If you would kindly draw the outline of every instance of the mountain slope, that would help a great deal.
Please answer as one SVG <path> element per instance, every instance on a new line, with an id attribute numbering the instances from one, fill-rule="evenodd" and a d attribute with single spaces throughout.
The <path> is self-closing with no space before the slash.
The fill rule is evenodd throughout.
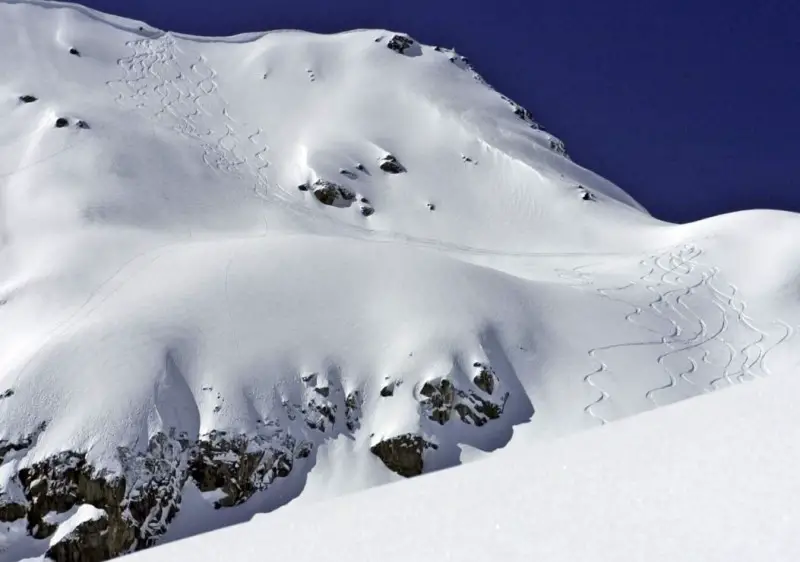
<path id="1" fill-rule="evenodd" d="M 516 442 L 491 458 L 453 470 L 309 506 L 290 506 L 276 513 L 257 517 L 251 522 L 167 545 L 129 557 L 132 562 L 180 560 L 249 562 L 263 559 L 266 547 L 274 557 L 304 562 L 318 559 L 321 552 L 336 560 L 491 559 L 514 561 L 541 557 L 549 560 L 654 561 L 796 560 L 800 553 L 796 530 L 800 512 L 794 499 L 799 487 L 793 471 L 800 457 L 797 410 L 793 402 L 800 388 L 796 377 L 779 377 L 667 407 L 593 431 L 534 445 Z"/>
<path id="2" fill-rule="evenodd" d="M 775 372 L 793 370 L 797 361 L 797 215 L 763 211 L 733 214 L 688 225 L 670 225 L 652 218 L 625 192 L 568 159 L 562 142 L 538 126 L 527 111 L 487 86 L 464 58 L 451 50 L 426 46 L 395 32 L 367 30 L 325 36 L 293 31 L 223 38 L 186 37 L 67 4 L 0 1 L 0 72 L 2 248 L 0 252 L 0 526 L 0 560 L 45 553 L 53 559 L 101 559 L 238 521 L 292 501 L 309 502 L 457 464 L 510 443 L 570 433 Z"/>

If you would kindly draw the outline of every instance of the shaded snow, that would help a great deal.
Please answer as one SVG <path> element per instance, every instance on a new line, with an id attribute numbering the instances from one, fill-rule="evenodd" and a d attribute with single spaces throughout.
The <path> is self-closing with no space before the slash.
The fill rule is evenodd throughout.
<path id="1" fill-rule="evenodd" d="M 274 514 L 258 516 L 252 522 L 153 549 L 130 557 L 131 562 L 157 562 L 180 559 L 245 562 L 263 560 L 265 544 L 275 558 L 301 562 L 318 560 L 321 555 L 334 560 L 480 560 L 526 561 L 533 557 L 557 561 L 592 560 L 607 562 L 646 560 L 656 562 L 680 560 L 702 562 L 744 560 L 794 561 L 800 556 L 800 540 L 796 532 L 800 514 L 795 498 L 800 490 L 795 468 L 800 460 L 800 419 L 794 404 L 800 383 L 795 377 L 777 377 L 645 414 L 596 430 L 537 445 L 521 442 L 487 459 L 455 469 L 309 506 L 290 506 Z"/>

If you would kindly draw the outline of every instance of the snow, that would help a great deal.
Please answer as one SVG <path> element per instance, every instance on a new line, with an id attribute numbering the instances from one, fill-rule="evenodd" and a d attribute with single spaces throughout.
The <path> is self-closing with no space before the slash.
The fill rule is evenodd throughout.
<path id="1" fill-rule="evenodd" d="M 331 35 L 286 31 L 221 38 L 187 37 L 69 4 L 2 0 L 0 4 L 0 311 L 0 397 L 0 442 L 33 441 L 0 464 L 0 495 L 20 495 L 10 478 L 18 469 L 67 450 L 82 451 L 98 469 L 119 472 L 118 447 L 142 451 L 155 433 L 175 431 L 195 440 L 213 430 L 253 436 L 268 432 L 261 420 L 276 420 L 299 436 L 308 431 L 302 420 L 289 420 L 281 404 L 301 400 L 304 376 L 314 372 L 345 392 L 358 390 L 364 398 L 360 430 L 344 436 L 341 419 L 304 470 L 239 507 L 217 510 L 188 484 L 185 504 L 164 541 L 235 522 L 294 501 L 306 505 L 398 480 L 369 451 L 377 441 L 407 433 L 421 434 L 440 448 L 426 453 L 426 472 L 492 456 L 459 470 L 466 480 L 519 445 L 526 470 L 554 470 L 549 455 L 588 454 L 566 448 L 612 438 L 614 431 L 593 431 L 545 449 L 526 447 L 754 379 L 792 374 L 800 363 L 798 295 L 800 221 L 795 213 L 748 211 L 679 226 L 658 221 L 618 187 L 551 149 L 552 135 L 517 117 L 511 105 L 450 54 L 418 43 L 403 56 L 385 47 L 395 31 L 361 30 Z M 455 420 L 441 427 L 419 413 L 419 391 L 425 382 L 443 376 L 470 385 L 473 363 L 490 363 L 509 399 L 501 418 L 479 428 Z M 356 200 L 326 207 L 298 185 L 333 180 L 355 193 Z M 600 503 L 590 502 L 574 516 L 594 532 L 609 531 Z M 406 173 L 385 174 L 378 165 L 387 154 L 396 156 Z M 387 380 L 401 381 L 390 399 L 378 394 Z M 541 527 L 550 542 L 578 536 Z M 534 501 L 561 513 L 549 494 Z M 422 478 L 419 485 L 451 478 L 447 475 Z M 57 117 L 69 119 L 67 128 L 54 128 Z M 361 198 L 376 210 L 364 217 Z"/>
<path id="2" fill-rule="evenodd" d="M 74 514 L 71 515 L 58 525 L 57 529 L 50 539 L 51 546 L 61 541 L 78 528 L 81 524 L 92 521 L 97 521 L 106 517 L 106 512 L 91 505 L 87 504 L 82 504 L 74 510 Z"/>
<path id="3" fill-rule="evenodd" d="M 539 444 L 516 443 L 486 459 L 461 467 L 313 505 L 291 505 L 273 514 L 258 516 L 251 522 L 163 546 L 130 557 L 131 562 L 156 562 L 188 559 L 204 562 L 223 560 L 245 562 L 263 559 L 265 544 L 274 558 L 304 562 L 324 557 L 336 560 L 481 560 L 523 561 L 533 558 L 552 560 L 728 562 L 749 560 L 792 561 L 800 557 L 800 540 L 796 531 L 800 516 L 796 498 L 800 488 L 795 469 L 800 458 L 800 417 L 794 404 L 800 385 L 796 377 L 777 377 L 654 411 L 597 429 Z"/>

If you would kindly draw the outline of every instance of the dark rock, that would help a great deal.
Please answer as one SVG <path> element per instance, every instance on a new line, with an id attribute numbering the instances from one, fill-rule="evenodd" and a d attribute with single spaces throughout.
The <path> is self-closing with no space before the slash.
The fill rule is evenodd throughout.
<path id="1" fill-rule="evenodd" d="M 75 47 L 71 47 L 69 50 L 69 54 L 76 56 L 81 56 L 80 52 Z"/>
<path id="2" fill-rule="evenodd" d="M 426 206 L 430 211 L 434 211 L 436 209 L 436 205 L 432 203 L 428 203 Z"/>
<path id="3" fill-rule="evenodd" d="M 336 183 L 321 179 L 318 179 L 313 185 L 313 195 L 322 203 L 329 206 L 346 207 L 356 198 L 356 194 L 349 189 Z"/>
<path id="4" fill-rule="evenodd" d="M 463 422 L 481 426 L 490 420 L 499 418 L 504 408 L 508 393 L 503 396 L 501 405 L 481 397 L 473 390 L 466 390 L 455 387 L 452 382 L 447 379 L 436 379 L 425 383 L 420 390 L 419 394 L 424 398 L 421 402 L 429 419 L 441 425 L 445 424 L 450 421 L 454 410 Z M 496 390 L 497 379 L 491 369 L 483 367 L 473 381 L 477 387 L 488 394 L 492 394 Z"/>
<path id="5" fill-rule="evenodd" d="M 314 388 L 314 392 L 315 392 L 320 395 L 327 398 L 330 394 L 330 388 L 326 386 L 322 387 L 318 387 Z"/>
<path id="6" fill-rule="evenodd" d="M 403 35 L 395 35 L 388 41 L 387 46 L 388 48 L 400 54 L 404 54 L 406 50 L 410 48 L 414 44 L 414 40 L 407 36 Z"/>
<path id="7" fill-rule="evenodd" d="M 373 207 L 365 205 L 363 205 L 360 210 L 362 215 L 365 217 L 368 217 L 374 214 L 375 211 Z"/>
<path id="8" fill-rule="evenodd" d="M 12 389 L 8 389 L 0 393 L 0 400 L 8 398 L 14 395 L 15 391 Z"/>
<path id="9" fill-rule="evenodd" d="M 580 194 L 581 199 L 585 201 L 597 201 L 596 196 L 590 191 L 582 185 L 578 185 L 577 188 Z"/>
<path id="10" fill-rule="evenodd" d="M 7 503 L 0 503 L 0 522 L 13 522 L 25 518 L 27 511 L 26 506 L 16 503 L 11 502 Z"/>
<path id="11" fill-rule="evenodd" d="M 395 156 L 391 154 L 387 154 L 379 160 L 379 166 L 382 171 L 393 174 L 397 174 L 406 172 L 406 170 L 399 162 Z"/>
<path id="12" fill-rule="evenodd" d="M 107 515 L 96 520 L 85 521 L 79 525 L 66 536 L 50 547 L 45 554 L 45 558 L 57 562 L 101 562 L 117 556 L 121 553 L 111 539 L 113 534 Z"/>
<path id="13" fill-rule="evenodd" d="M 25 103 L 32 103 L 38 100 L 39 99 L 35 96 L 26 94 L 27 95 L 22 95 L 18 98 L 20 102 Z"/>
<path id="14" fill-rule="evenodd" d="M 366 172 L 367 171 L 365 166 L 363 164 L 359 163 L 356 165 L 356 169 L 362 172 Z"/>
<path id="15" fill-rule="evenodd" d="M 308 185 L 306 184 L 302 184 L 298 185 L 298 190 L 303 191 L 308 191 L 309 189 Z"/>
<path id="16" fill-rule="evenodd" d="M 349 170 L 343 168 L 339 170 L 339 173 L 349 178 L 350 179 L 357 179 L 358 176 L 353 172 Z"/>
<path id="17" fill-rule="evenodd" d="M 365 197 L 361 197 L 360 200 L 361 203 L 369 204 L 369 200 Z"/>
<path id="18" fill-rule="evenodd" d="M 390 397 L 394 395 L 395 387 L 396 385 L 394 381 L 392 381 L 380 389 L 380 397 Z"/>
<path id="19" fill-rule="evenodd" d="M 80 120 L 76 122 L 76 127 L 77 127 L 81 129 L 90 129 L 90 127 L 87 122 L 83 121 L 84 120 Z"/>
<path id="20" fill-rule="evenodd" d="M 429 381 L 424 384 L 420 391 L 421 395 L 427 398 L 425 403 L 429 411 L 428 414 L 429 419 L 443 425 L 449 421 L 453 407 L 455 395 L 452 383 L 447 379 L 441 379 L 433 381 Z"/>
<path id="21" fill-rule="evenodd" d="M 68 119 L 61 117 L 60 117 L 56 119 L 54 126 L 57 128 L 62 128 L 66 127 L 70 124 L 69 123 Z"/>
<path id="22" fill-rule="evenodd" d="M 214 503 L 216 507 L 228 507 L 241 504 L 258 491 L 264 489 L 277 478 L 288 476 L 293 466 L 293 458 L 296 442 L 290 435 L 284 433 L 271 440 L 264 438 L 248 438 L 243 435 L 228 436 L 225 432 L 212 431 L 197 443 L 197 449 L 192 453 L 189 463 L 189 474 L 199 489 L 204 492 L 220 489 L 226 496 Z"/>
<path id="23" fill-rule="evenodd" d="M 361 394 L 357 389 L 348 394 L 345 400 L 345 415 L 347 428 L 352 432 L 358 429 L 360 425 L 361 412 L 363 400 Z"/>
<path id="24" fill-rule="evenodd" d="M 487 394 L 492 395 L 494 391 L 496 382 L 496 377 L 493 371 L 490 367 L 481 365 L 479 362 L 477 365 L 480 369 L 478 374 L 473 379 L 473 381 L 476 386 Z"/>
<path id="25" fill-rule="evenodd" d="M 437 446 L 426 441 L 422 437 L 412 434 L 408 434 L 384 440 L 371 447 L 371 452 L 381 459 L 385 466 L 394 472 L 407 478 L 422 474 L 424 468 L 423 453 L 428 448 L 437 448 Z"/>
<path id="26" fill-rule="evenodd" d="M 550 149 L 560 155 L 564 156 L 565 158 L 569 158 L 564 143 L 560 140 L 555 138 L 551 138 L 549 142 Z"/>

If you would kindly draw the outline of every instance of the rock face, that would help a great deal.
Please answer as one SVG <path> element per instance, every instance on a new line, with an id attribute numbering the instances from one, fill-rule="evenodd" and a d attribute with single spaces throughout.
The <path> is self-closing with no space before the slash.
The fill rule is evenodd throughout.
<path id="1" fill-rule="evenodd" d="M 423 459 L 423 452 L 429 448 L 438 448 L 435 444 L 430 443 L 419 436 L 411 434 L 406 434 L 381 441 L 375 445 L 371 447 L 371 452 L 377 456 L 390 470 L 404 477 L 412 477 L 422 474 L 424 466 Z"/>
<path id="2" fill-rule="evenodd" d="M 202 492 L 211 494 L 213 506 L 219 509 L 239 505 L 294 470 L 299 460 L 308 458 L 317 445 L 341 432 L 352 433 L 360 428 L 363 403 L 362 393 L 356 390 L 346 393 L 339 383 L 328 382 L 327 377 L 315 373 L 303 377 L 304 392 L 301 402 L 282 404 L 288 419 L 303 423 L 287 427 L 277 419 L 263 421 L 263 430 L 255 435 L 235 435 L 216 430 L 191 441 L 185 434 L 156 434 L 150 440 L 146 451 L 136 452 L 120 447 L 117 456 L 122 471 L 115 473 L 96 470 L 81 452 L 66 451 L 17 470 L 11 481 L 0 487 L 0 522 L 24 522 L 29 535 L 37 539 L 50 539 L 59 527 L 50 521 L 53 514 L 65 514 L 81 506 L 92 506 L 104 512 L 103 517 L 81 523 L 51 546 L 46 556 L 57 562 L 97 562 L 151 546 L 166 530 L 179 511 L 184 487 L 190 480 Z M 15 443 L 0 442 L 0 462 L 21 460 L 45 427 L 37 433 Z"/>
<path id="3" fill-rule="evenodd" d="M 405 167 L 401 165 L 395 156 L 391 154 L 387 154 L 379 160 L 379 166 L 382 171 L 392 174 L 398 174 L 406 172 Z"/>
<path id="4" fill-rule="evenodd" d="M 590 191 L 585 187 L 581 185 L 578 185 L 577 188 L 580 196 L 582 200 L 587 201 L 596 201 L 596 196 Z"/>
<path id="5" fill-rule="evenodd" d="M 356 194 L 348 188 L 330 181 L 322 179 L 318 179 L 312 186 L 312 191 L 317 200 L 328 206 L 345 207 L 349 206 L 356 198 Z"/>
<path id="6" fill-rule="evenodd" d="M 430 420 L 442 425 L 450 421 L 454 411 L 459 417 L 461 422 L 477 426 L 483 426 L 491 420 L 498 419 L 502 413 L 509 395 L 506 391 L 499 400 L 494 400 L 488 397 L 493 394 L 498 383 L 498 379 L 490 367 L 477 363 L 477 373 L 473 379 L 474 388 L 458 388 L 448 378 L 436 379 L 424 383 L 419 392 L 423 409 Z"/>
<path id="7" fill-rule="evenodd" d="M 392 50 L 400 54 L 406 54 L 404 53 L 415 44 L 414 40 L 407 36 L 403 35 L 394 35 L 387 43 L 387 47 Z"/>
<path id="8" fill-rule="evenodd" d="M 498 392 L 501 387 L 499 379 L 491 367 L 476 361 L 472 367 L 474 371 L 470 383 L 456 385 L 450 378 L 439 378 L 426 381 L 417 391 L 421 415 L 442 427 L 454 420 L 477 428 L 501 417 L 509 396 L 508 392 Z M 404 477 L 411 477 L 422 473 L 424 469 L 424 452 L 429 449 L 438 450 L 438 445 L 429 438 L 413 434 L 405 434 L 380 441 L 371 447 L 371 452 L 380 458 L 387 468 Z M 395 395 L 398 384 L 392 381 L 382 387 L 380 392 L 381 398 L 388 399 Z M 458 418 L 453 416 L 454 411 Z"/>
<path id="9" fill-rule="evenodd" d="M 552 138 L 550 140 L 550 149 L 562 156 L 566 158 L 570 158 L 566 150 L 564 143 L 560 139 Z"/>
<path id="10" fill-rule="evenodd" d="M 214 431 L 199 442 L 190 455 L 189 466 L 189 474 L 201 492 L 219 491 L 224 495 L 221 499 L 214 501 L 215 508 L 230 507 L 243 503 L 258 491 L 266 489 L 276 478 L 288 476 L 292 469 L 295 458 L 304 458 L 310 451 L 311 445 L 307 443 L 298 443 L 292 436 L 282 432 L 271 439 L 259 436 L 248 438 L 242 435 L 230 436 L 222 432 Z"/>

